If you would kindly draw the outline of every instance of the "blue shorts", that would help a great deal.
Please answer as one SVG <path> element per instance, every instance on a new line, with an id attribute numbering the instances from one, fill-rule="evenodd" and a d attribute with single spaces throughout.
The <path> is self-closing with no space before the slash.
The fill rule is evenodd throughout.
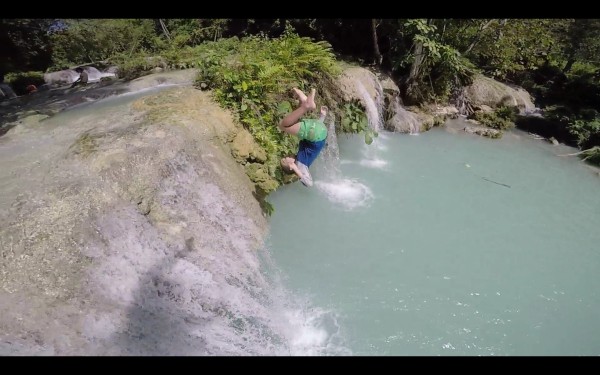
<path id="1" fill-rule="evenodd" d="M 296 160 L 302 163 L 308 167 L 312 164 L 326 144 L 326 140 L 323 140 L 314 142 L 305 140 L 301 140 L 299 144 L 298 154 L 297 152 Z"/>

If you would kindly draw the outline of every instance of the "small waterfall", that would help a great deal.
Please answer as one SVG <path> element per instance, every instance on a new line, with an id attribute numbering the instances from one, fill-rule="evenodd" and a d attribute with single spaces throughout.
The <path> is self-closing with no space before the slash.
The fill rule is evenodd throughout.
<path id="1" fill-rule="evenodd" d="M 522 108 L 519 108 L 520 112 L 520 114 L 524 114 L 526 115 L 530 113 L 535 113 L 536 108 L 534 103 L 532 102 L 530 94 L 521 88 L 518 88 L 514 90 L 516 91 L 515 95 L 519 98 L 522 103 Z"/>
<path id="2" fill-rule="evenodd" d="M 109 77 L 115 77 L 115 73 L 108 73 L 100 72 L 97 68 L 89 66 L 84 68 L 88 74 L 88 82 L 94 82 L 99 81 L 102 79 L 100 78 Z M 78 73 L 75 79 L 79 77 Z"/>
<path id="3" fill-rule="evenodd" d="M 70 84 L 76 81 L 79 77 L 79 73 L 72 69 L 67 69 L 63 70 L 44 74 L 44 80 L 46 84 L 53 85 L 61 85 Z M 109 72 L 101 72 L 96 68 L 91 66 L 83 67 L 83 68 L 88 74 L 88 82 L 92 82 L 91 83 L 100 81 L 103 77 L 116 77 L 115 73 Z"/>
<path id="4" fill-rule="evenodd" d="M 318 173 L 319 177 L 315 181 L 316 188 L 331 202 L 339 206 L 345 210 L 352 210 L 361 207 L 368 206 L 373 197 L 372 193 L 368 186 L 355 179 L 344 178 L 341 171 L 339 149 L 335 127 L 335 121 L 332 120 L 328 125 L 327 145 L 322 155 L 320 162 L 323 166 Z"/>
<path id="5" fill-rule="evenodd" d="M 391 104 L 394 115 L 394 122 L 400 124 L 408 124 L 409 134 L 414 135 L 418 135 L 420 132 L 420 125 L 421 123 L 418 118 L 416 118 L 414 114 L 406 110 L 402 105 L 400 101 L 399 97 L 395 97 Z"/>
<path id="6" fill-rule="evenodd" d="M 383 95 L 378 91 L 376 91 L 376 99 L 374 100 L 369 94 L 366 88 L 361 82 L 357 80 L 356 83 L 359 92 L 362 97 L 365 107 L 369 125 L 373 131 L 379 132 L 383 127 L 383 116 L 382 112 L 383 104 Z M 382 87 L 377 80 L 377 82 L 380 89 Z"/>
<path id="7" fill-rule="evenodd" d="M 330 180 L 337 179 L 341 178 L 341 173 L 339 155 L 339 147 L 337 141 L 337 137 L 335 127 L 335 122 L 333 119 L 328 125 L 328 133 L 326 142 L 327 146 L 323 152 L 323 159 L 324 167 L 326 175 L 325 178 Z"/>
<path id="8" fill-rule="evenodd" d="M 357 80 L 356 85 L 364 103 L 370 128 L 378 134 L 383 130 L 383 110 L 384 104 L 383 87 L 377 78 L 373 75 L 372 80 L 372 85 L 375 89 L 375 99 L 373 99 L 363 84 L 363 83 Z M 385 146 L 381 142 L 382 134 L 373 139 L 373 143 L 369 145 L 365 145 L 364 152 L 365 159 L 364 159 L 359 163 L 371 168 L 383 169 L 387 163 L 387 162 L 380 157 L 380 150 L 384 150 Z"/>
<path id="9" fill-rule="evenodd" d="M 383 88 L 381 83 L 378 79 L 374 79 L 375 86 L 376 90 L 376 95 L 375 102 L 377 110 L 378 116 L 377 118 L 378 122 L 378 131 L 383 129 L 384 118 L 383 113 L 384 115 L 384 95 Z"/>
<path id="10" fill-rule="evenodd" d="M 473 111 L 472 107 L 468 102 L 466 98 L 466 93 L 464 88 L 457 86 L 453 89 L 452 101 L 459 112 L 459 115 L 466 116 L 470 115 Z"/>

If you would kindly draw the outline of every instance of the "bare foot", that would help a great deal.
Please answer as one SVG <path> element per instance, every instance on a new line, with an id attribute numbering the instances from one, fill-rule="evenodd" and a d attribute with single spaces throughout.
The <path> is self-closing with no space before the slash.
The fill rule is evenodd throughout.
<path id="1" fill-rule="evenodd" d="M 303 104 L 307 101 L 307 97 L 302 91 L 295 87 L 293 89 L 296 94 L 298 97 L 301 103 L 302 104 Z"/>
<path id="2" fill-rule="evenodd" d="M 314 110 L 316 107 L 316 105 L 314 100 L 316 92 L 316 89 L 313 88 L 307 99 L 305 103 L 303 103 L 303 104 L 307 110 Z"/>

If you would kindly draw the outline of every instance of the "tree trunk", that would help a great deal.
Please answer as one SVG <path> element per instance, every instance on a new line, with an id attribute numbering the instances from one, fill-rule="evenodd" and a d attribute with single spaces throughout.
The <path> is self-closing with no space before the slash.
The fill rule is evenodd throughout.
<path id="1" fill-rule="evenodd" d="M 505 26 L 508 21 L 508 19 L 502 19 L 499 23 L 500 27 L 498 28 L 497 41 L 499 41 L 501 40 L 503 36 L 503 32 L 502 30 L 504 26 Z"/>
<path id="2" fill-rule="evenodd" d="M 425 57 L 423 51 L 423 46 L 422 42 L 415 42 L 415 49 L 414 53 L 415 57 L 410 69 L 409 78 L 408 76 L 406 87 L 406 97 L 409 103 L 413 104 L 418 102 L 419 91 L 418 88 L 418 83 L 417 79 L 421 70 L 421 66 L 423 62 Z"/>
<path id="3" fill-rule="evenodd" d="M 159 19 L 159 22 L 162 28 L 163 32 L 169 41 L 171 41 L 170 33 L 169 32 L 163 20 L 161 19 Z"/>
<path id="4" fill-rule="evenodd" d="M 575 61 L 576 60 L 572 57 L 569 57 L 566 64 L 562 70 L 563 73 L 568 73 L 572 67 Z"/>
<path id="5" fill-rule="evenodd" d="M 495 20 L 491 20 L 486 23 L 480 27 L 477 34 L 474 38 L 469 46 L 464 53 L 464 54 L 468 54 L 477 44 L 480 40 L 482 36 L 483 31 L 489 27 L 494 21 Z"/>
<path id="6" fill-rule="evenodd" d="M 373 44 L 375 59 L 376 65 L 380 66 L 382 62 L 382 56 L 380 52 L 378 44 L 378 40 L 376 28 L 377 27 L 376 23 L 376 19 L 371 19 L 372 32 Z"/>

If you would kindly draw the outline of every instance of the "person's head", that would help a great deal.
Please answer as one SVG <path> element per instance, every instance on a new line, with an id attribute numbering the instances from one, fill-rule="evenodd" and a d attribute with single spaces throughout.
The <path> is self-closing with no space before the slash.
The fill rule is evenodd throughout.
<path id="1" fill-rule="evenodd" d="M 284 173 L 288 173 L 289 174 L 294 173 L 291 167 L 295 162 L 295 158 L 291 156 L 285 156 L 287 157 L 283 157 L 280 161 L 280 164 Z"/>
<path id="2" fill-rule="evenodd" d="M 83 68 L 79 67 L 78 66 L 75 70 L 76 72 L 81 73 L 83 72 Z"/>

